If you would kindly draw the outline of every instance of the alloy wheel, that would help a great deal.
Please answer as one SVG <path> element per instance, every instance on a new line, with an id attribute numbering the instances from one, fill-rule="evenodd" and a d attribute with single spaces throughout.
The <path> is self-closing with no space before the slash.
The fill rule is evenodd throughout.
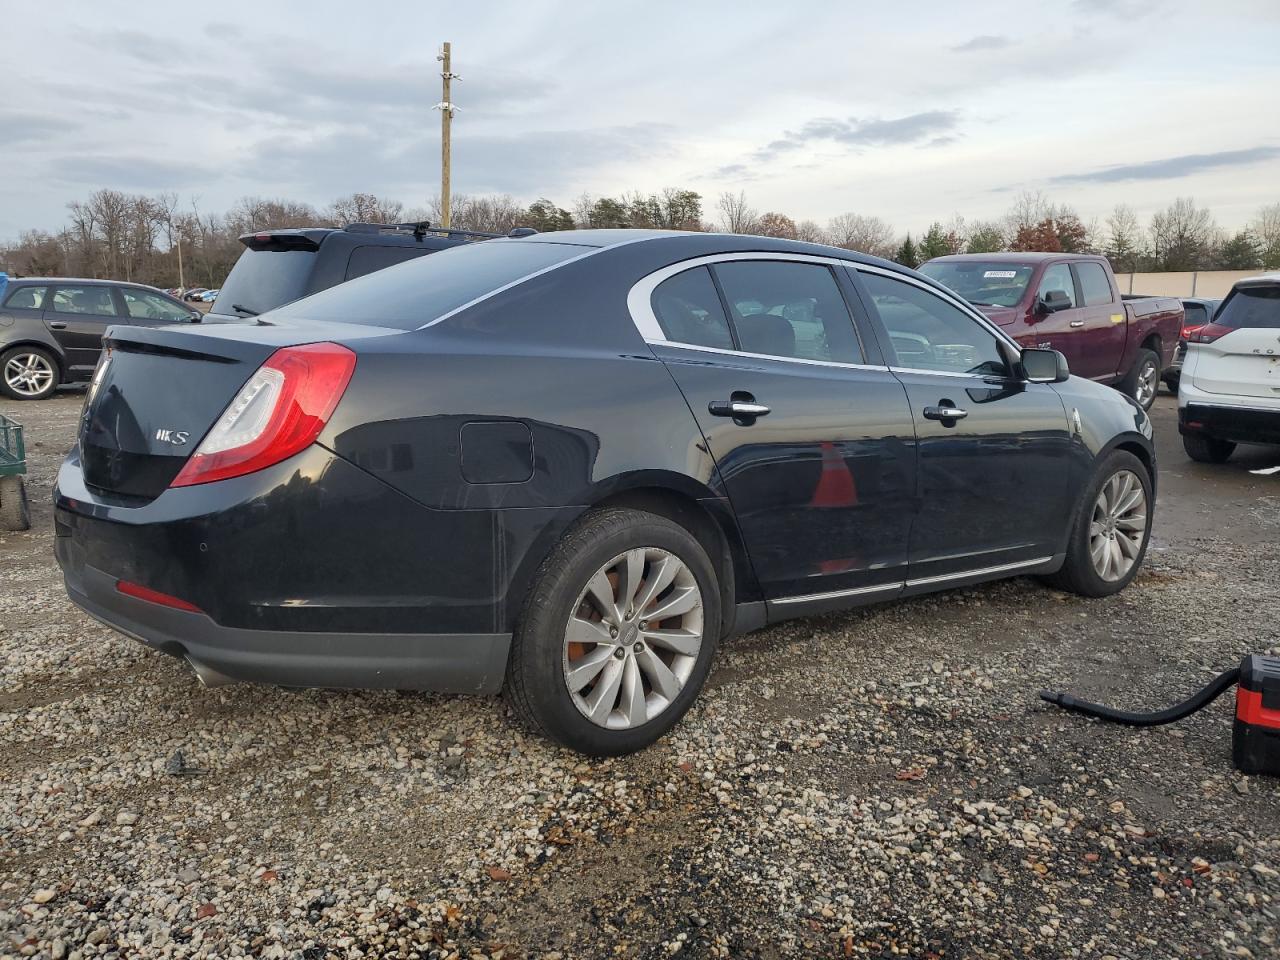
<path id="1" fill-rule="evenodd" d="M 1141 368 L 1138 379 L 1135 399 L 1145 410 L 1157 394 L 1159 378 L 1156 364 L 1148 360 Z"/>
<path id="2" fill-rule="evenodd" d="M 38 353 L 19 353 L 10 357 L 4 366 L 4 376 L 7 386 L 16 393 L 28 397 L 38 396 L 47 391 L 54 380 L 55 372 L 48 359 Z"/>
<path id="3" fill-rule="evenodd" d="M 1147 497 L 1140 479 L 1130 470 L 1119 470 L 1102 485 L 1095 502 L 1089 529 L 1090 552 L 1095 572 L 1105 581 L 1118 581 L 1128 575 L 1141 553 L 1147 526 Z"/>
<path id="4" fill-rule="evenodd" d="M 671 552 L 655 547 L 633 548 L 607 562 L 588 580 L 565 626 L 562 663 L 564 680 L 576 708 L 592 723 L 610 729 L 631 729 L 652 720 L 670 707 L 691 676 L 703 643 L 704 607 L 700 587 L 688 566 Z"/>

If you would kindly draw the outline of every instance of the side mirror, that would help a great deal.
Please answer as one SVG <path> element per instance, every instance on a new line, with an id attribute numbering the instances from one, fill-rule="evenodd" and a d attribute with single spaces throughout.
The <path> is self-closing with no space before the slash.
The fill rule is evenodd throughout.
<path id="1" fill-rule="evenodd" d="M 1065 290 L 1050 290 L 1040 297 L 1037 304 L 1040 312 L 1048 314 L 1073 307 L 1070 296 Z"/>
<path id="2" fill-rule="evenodd" d="M 1022 351 L 1019 362 L 1021 377 L 1025 382 L 1040 383 L 1057 383 L 1066 381 L 1070 375 L 1067 361 L 1061 352 L 1051 349 L 1029 348 Z"/>

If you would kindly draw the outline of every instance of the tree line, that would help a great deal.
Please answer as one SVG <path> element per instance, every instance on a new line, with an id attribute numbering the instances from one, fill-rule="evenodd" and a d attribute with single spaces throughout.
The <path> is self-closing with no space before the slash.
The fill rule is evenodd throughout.
<path id="1" fill-rule="evenodd" d="M 723 192 L 708 211 L 696 191 L 670 187 L 658 193 L 631 192 L 612 197 L 582 196 L 567 209 L 544 197 L 526 205 L 507 195 L 454 195 L 451 223 L 457 229 L 504 234 L 519 226 L 543 231 L 597 228 L 715 230 L 823 243 L 891 259 L 911 267 L 943 254 L 1018 251 L 1101 253 L 1109 258 L 1116 272 L 1280 268 L 1280 202 L 1263 206 L 1248 225 L 1231 233 L 1220 228 L 1209 210 L 1181 197 L 1143 223 L 1130 206 L 1119 204 L 1103 222 L 1082 220 L 1073 208 L 1031 191 L 1019 195 L 1002 218 L 969 222 L 960 215 L 931 223 L 924 232 L 902 234 L 881 217 L 849 212 L 833 216 L 824 224 L 752 207 L 744 192 Z M 366 192 L 339 198 L 324 208 L 289 200 L 245 197 L 223 213 L 204 213 L 195 199 L 182 204 L 176 194 L 141 195 L 102 188 L 84 200 L 68 203 L 68 222 L 56 232 L 28 230 L 15 243 L 0 247 L 0 267 L 15 275 L 110 277 L 166 287 L 220 286 L 241 252 L 240 235 L 266 230 L 353 223 L 441 222 L 439 197 L 416 209 Z"/>

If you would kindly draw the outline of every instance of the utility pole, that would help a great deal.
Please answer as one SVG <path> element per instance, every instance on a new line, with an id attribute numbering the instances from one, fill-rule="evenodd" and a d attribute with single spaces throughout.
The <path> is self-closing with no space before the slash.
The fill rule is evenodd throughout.
<path id="1" fill-rule="evenodd" d="M 441 146 L 441 227 L 448 228 L 451 223 L 451 118 L 456 108 L 451 101 L 451 81 L 458 78 L 451 71 L 451 43 L 443 42 L 441 54 L 437 58 L 442 64 L 442 101 L 435 106 L 442 113 Z"/>

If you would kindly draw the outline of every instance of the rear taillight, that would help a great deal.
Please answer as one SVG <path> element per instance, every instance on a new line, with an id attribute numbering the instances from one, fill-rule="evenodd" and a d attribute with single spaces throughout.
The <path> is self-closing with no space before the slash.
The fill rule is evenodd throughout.
<path id="1" fill-rule="evenodd" d="M 1198 343 L 1210 343 L 1230 332 L 1232 328 L 1219 325 L 1215 323 L 1210 323 L 1198 328 L 1193 336 L 1188 338 L 1189 342 Z"/>
<path id="2" fill-rule="evenodd" d="M 170 485 L 177 488 L 244 475 L 278 463 L 306 448 L 318 437 L 345 391 L 356 365 L 355 353 L 335 343 L 318 343 L 278 349 L 254 374 L 220 416 Z"/>
<path id="3" fill-rule="evenodd" d="M 1185 326 L 1181 332 L 1181 339 L 1190 341 L 1194 338 L 1197 332 L 1201 329 L 1203 325 L 1197 325 L 1195 326 Z"/>

